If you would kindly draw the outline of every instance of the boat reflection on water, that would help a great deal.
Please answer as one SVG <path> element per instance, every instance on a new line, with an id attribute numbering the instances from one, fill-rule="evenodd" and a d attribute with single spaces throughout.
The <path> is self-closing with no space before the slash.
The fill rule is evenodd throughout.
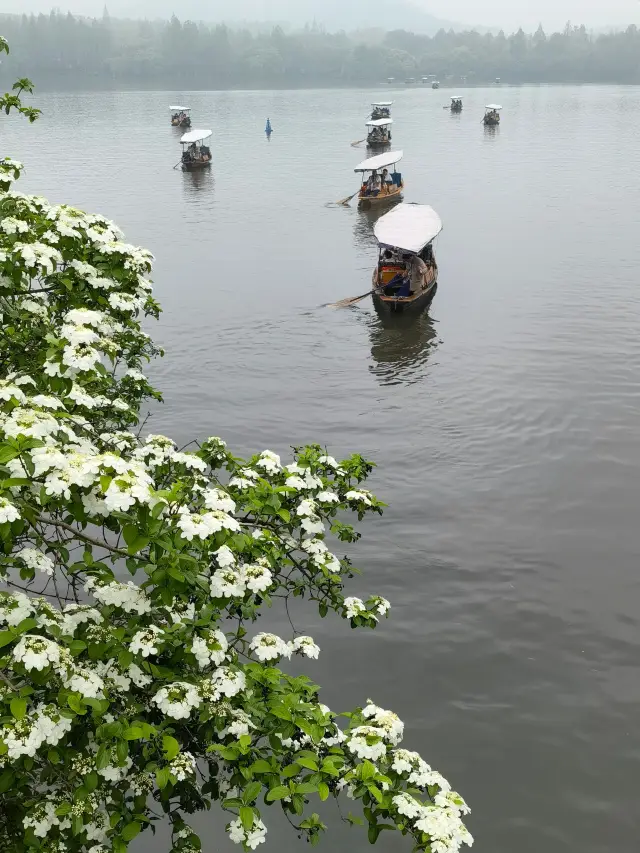
<path id="1" fill-rule="evenodd" d="M 414 384 L 424 379 L 428 371 L 430 357 L 440 343 L 437 334 L 434 322 L 430 316 L 428 306 L 420 312 L 391 313 L 383 307 L 374 302 L 375 314 L 370 315 L 369 328 L 372 362 L 369 369 L 381 385 L 391 385 Z"/>
<path id="2" fill-rule="evenodd" d="M 188 195 L 194 192 L 199 192 L 205 190 L 212 189 L 215 185 L 214 173 L 209 169 L 199 169 L 191 171 L 183 171 L 184 181 L 184 189 Z"/>

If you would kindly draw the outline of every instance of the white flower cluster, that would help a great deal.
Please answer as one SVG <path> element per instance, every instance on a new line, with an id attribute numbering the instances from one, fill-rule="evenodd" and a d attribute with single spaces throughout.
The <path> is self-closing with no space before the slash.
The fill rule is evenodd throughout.
<path id="1" fill-rule="evenodd" d="M 134 654 L 139 654 L 142 658 L 147 658 L 151 655 L 157 655 L 162 645 L 162 636 L 164 632 L 159 628 L 155 626 L 150 626 L 147 628 L 137 632 L 133 637 L 128 649 Z"/>
<path id="2" fill-rule="evenodd" d="M 185 751 L 180 753 L 170 762 L 169 767 L 171 773 L 179 781 L 184 781 L 194 776 L 196 769 L 196 764 L 195 759 L 190 752 Z"/>
<path id="3" fill-rule="evenodd" d="M 225 661 L 228 648 L 228 642 L 223 632 L 217 629 L 206 632 L 203 637 L 194 636 L 191 649 L 196 658 L 201 669 L 205 668 L 212 664 L 219 666 Z"/>
<path id="4" fill-rule="evenodd" d="M 394 796 L 393 803 L 399 815 L 407 818 L 415 830 L 425 833 L 430 837 L 430 849 L 435 853 L 458 853 L 462 845 L 472 846 L 473 838 L 462 822 L 462 815 L 469 813 L 469 808 L 458 794 L 437 795 L 435 804 L 423 805 L 410 795 L 405 793 Z"/>
<path id="5" fill-rule="evenodd" d="M 60 741 L 72 728 L 72 720 L 64 716 L 52 705 L 39 704 L 35 709 L 20 720 L 13 721 L 0 728 L 0 737 L 7 747 L 7 755 L 10 760 L 16 760 L 25 755 L 33 757 L 41 746 L 46 743 L 51 746 L 56 746 Z"/>
<path id="6" fill-rule="evenodd" d="M 55 826 L 61 830 L 68 830 L 71 826 L 71 821 L 67 818 L 61 818 L 56 815 L 56 810 L 59 804 L 54 799 L 45 799 L 34 807 L 23 819 L 23 825 L 25 829 L 32 828 L 35 836 L 39 838 L 45 838 Z"/>
<path id="7" fill-rule="evenodd" d="M 194 685 L 183 682 L 177 682 L 160 689 L 152 698 L 152 702 L 167 716 L 177 719 L 188 719 L 195 708 L 199 707 L 201 700 L 198 690 Z"/>
<path id="8" fill-rule="evenodd" d="M 266 592 L 271 586 L 273 582 L 273 577 L 267 561 L 260 557 L 256 563 L 237 566 L 234 554 L 227 546 L 223 546 L 214 553 L 220 567 L 213 574 L 210 581 L 210 591 L 213 598 L 243 598 L 248 590 L 256 595 Z"/>
<path id="9" fill-rule="evenodd" d="M 54 564 L 52 560 L 40 551 L 36 549 L 27 547 L 18 552 L 16 556 L 28 567 L 48 575 L 53 575 L 54 569 Z"/>
<path id="10" fill-rule="evenodd" d="M 367 705 L 361 713 L 364 718 L 369 720 L 376 726 L 384 731 L 386 740 L 391 744 L 396 745 L 401 742 L 404 731 L 404 724 L 396 714 L 378 707 L 369 701 Z"/>
<path id="11" fill-rule="evenodd" d="M 254 637 L 250 643 L 250 648 L 258 659 L 263 662 L 265 661 L 276 660 L 283 657 L 287 658 L 291 657 L 292 649 L 286 642 L 276 635 L 269 633 L 261 632 Z"/>
<path id="12" fill-rule="evenodd" d="M 151 611 L 151 602 L 142 589 L 130 581 L 126 585 L 116 581 L 105 584 L 98 583 L 95 578 L 91 577 L 85 582 L 85 590 L 93 595 L 101 604 L 121 609 L 127 613 L 137 613 L 141 615 Z"/>
<path id="13" fill-rule="evenodd" d="M 242 844 L 252 850 L 256 849 L 258 845 L 265 842 L 267 830 L 261 819 L 254 817 L 254 823 L 250 831 L 245 830 L 240 819 L 231 822 L 228 826 L 229 837 L 235 844 Z"/>

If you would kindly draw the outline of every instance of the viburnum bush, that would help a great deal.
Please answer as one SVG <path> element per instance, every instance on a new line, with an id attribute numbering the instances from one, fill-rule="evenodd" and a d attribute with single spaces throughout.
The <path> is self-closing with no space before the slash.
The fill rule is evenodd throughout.
<path id="1" fill-rule="evenodd" d="M 346 795 L 361 803 L 371 843 L 386 828 L 411 836 L 416 850 L 450 853 L 473 841 L 463 822 L 466 803 L 417 753 L 400 748 L 404 726 L 396 715 L 372 703 L 338 716 L 319 700 L 319 687 L 306 677 L 290 675 L 281 665 L 294 655 L 317 659 L 320 650 L 312 638 L 293 631 L 287 639 L 259 630 L 262 612 L 279 598 L 290 606 L 297 597 L 314 602 L 323 617 L 331 612 L 357 628 L 374 628 L 390 607 L 386 599 L 345 597 L 345 585 L 356 570 L 348 559 L 332 552 L 359 537 L 345 515 L 381 512 L 381 503 L 362 486 L 373 466 L 358 454 L 338 462 L 317 445 L 295 449 L 289 465 L 268 449 L 246 460 L 235 458 L 221 438 L 208 438 L 184 453 L 167 436 L 138 434 L 142 405 L 159 395 L 141 371 L 158 350 L 141 328 L 142 317 L 159 315 L 148 278 L 153 256 L 124 242 L 118 228 L 106 219 L 9 190 L 22 166 L 7 158 L 0 165 L 0 836 L 6 853 L 125 853 L 129 842 L 162 818 L 171 824 L 173 853 L 193 853 L 203 848 L 187 817 L 216 803 L 231 840 L 252 850 L 265 840 L 268 810 L 275 804 L 313 845 L 325 827 L 312 804 Z"/>

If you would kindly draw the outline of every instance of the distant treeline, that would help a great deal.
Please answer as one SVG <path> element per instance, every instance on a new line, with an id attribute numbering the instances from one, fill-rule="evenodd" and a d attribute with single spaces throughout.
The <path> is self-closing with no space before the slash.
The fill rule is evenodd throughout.
<path id="1" fill-rule="evenodd" d="M 433 74 L 443 82 L 459 83 L 464 76 L 470 84 L 484 84 L 500 76 L 505 83 L 640 83 L 640 30 L 632 25 L 623 32 L 591 36 L 584 27 L 565 26 L 564 31 L 547 35 L 541 28 L 531 36 L 521 30 L 513 35 L 442 31 L 431 37 L 400 31 L 389 32 L 374 43 L 341 33 L 330 34 L 315 26 L 289 34 L 277 27 L 267 33 L 177 20 L 159 22 L 80 18 L 53 12 L 49 15 L 27 16 L 0 15 L 0 33 L 8 39 L 12 53 L 2 66 L 2 77 L 30 76 L 40 88 L 60 86 L 206 88 L 245 87 L 261 88 L 311 86 L 370 85 L 392 77 L 400 82 L 407 78 Z"/>

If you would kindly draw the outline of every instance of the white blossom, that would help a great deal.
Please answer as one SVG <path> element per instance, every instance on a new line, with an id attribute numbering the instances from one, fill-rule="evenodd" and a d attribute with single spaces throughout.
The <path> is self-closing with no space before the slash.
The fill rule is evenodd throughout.
<path id="1" fill-rule="evenodd" d="M 354 729 L 349 733 L 346 743 L 347 748 L 354 754 L 362 759 L 368 759 L 375 762 L 385 756 L 387 748 L 384 740 L 385 732 L 381 729 L 370 726 L 362 726 Z"/>
<path id="2" fill-rule="evenodd" d="M 240 819 L 239 818 L 231 822 L 228 826 L 229 836 L 231 841 L 237 844 L 241 844 L 253 850 L 260 844 L 265 842 L 267 830 L 262 820 L 254 816 L 254 822 L 250 831 L 246 831 Z"/>
<path id="3" fill-rule="evenodd" d="M 36 635 L 24 634 L 13 650 L 13 659 L 17 662 L 22 662 L 26 670 L 35 669 L 39 671 L 45 669 L 50 665 L 59 663 L 61 652 L 60 647 L 55 642 Z"/>
<path id="4" fill-rule="evenodd" d="M 194 685 L 183 682 L 177 682 L 160 689 L 154 696 L 152 700 L 165 715 L 177 719 L 188 719 L 192 711 L 200 705 L 201 699 L 198 690 Z"/>
<path id="5" fill-rule="evenodd" d="M 293 653 L 298 653 L 310 658 L 315 659 L 319 658 L 320 648 L 310 636 L 299 636 L 290 643 L 290 647 Z"/>
<path id="6" fill-rule="evenodd" d="M 367 612 L 365 606 L 361 599 L 354 597 L 347 597 L 344 601 L 344 605 L 346 609 L 346 618 L 353 618 Z"/>
<path id="7" fill-rule="evenodd" d="M 211 510 L 217 510 L 232 514 L 236 511 L 236 503 L 232 500 L 228 494 L 220 489 L 209 489 L 204 494 L 204 498 L 205 506 Z"/>
<path id="8" fill-rule="evenodd" d="M 129 650 L 134 654 L 137 654 L 144 658 L 148 658 L 149 656 L 158 654 L 162 645 L 162 636 L 164 632 L 160 628 L 153 626 L 149 627 L 135 633 L 129 646 Z"/>
<path id="9" fill-rule="evenodd" d="M 54 565 L 53 561 L 39 550 L 32 548 L 23 548 L 15 555 L 23 561 L 25 565 L 34 570 L 36 570 L 48 575 L 53 575 L 54 571 Z"/>
<path id="10" fill-rule="evenodd" d="M 195 656 L 201 669 L 203 669 L 213 663 L 218 666 L 224 662 L 228 648 L 228 642 L 223 632 L 217 629 L 211 631 L 207 631 L 204 637 L 194 636 L 191 650 Z"/>
<path id="11" fill-rule="evenodd" d="M 275 660 L 282 657 L 291 657 L 291 650 L 285 641 L 276 635 L 269 633 L 261 632 L 252 639 L 250 646 L 256 657 L 261 661 Z"/>
<path id="12" fill-rule="evenodd" d="M 245 564 L 243 568 L 242 573 L 248 589 L 256 594 L 264 592 L 272 585 L 273 579 L 271 572 L 267 567 L 259 564 Z"/>

